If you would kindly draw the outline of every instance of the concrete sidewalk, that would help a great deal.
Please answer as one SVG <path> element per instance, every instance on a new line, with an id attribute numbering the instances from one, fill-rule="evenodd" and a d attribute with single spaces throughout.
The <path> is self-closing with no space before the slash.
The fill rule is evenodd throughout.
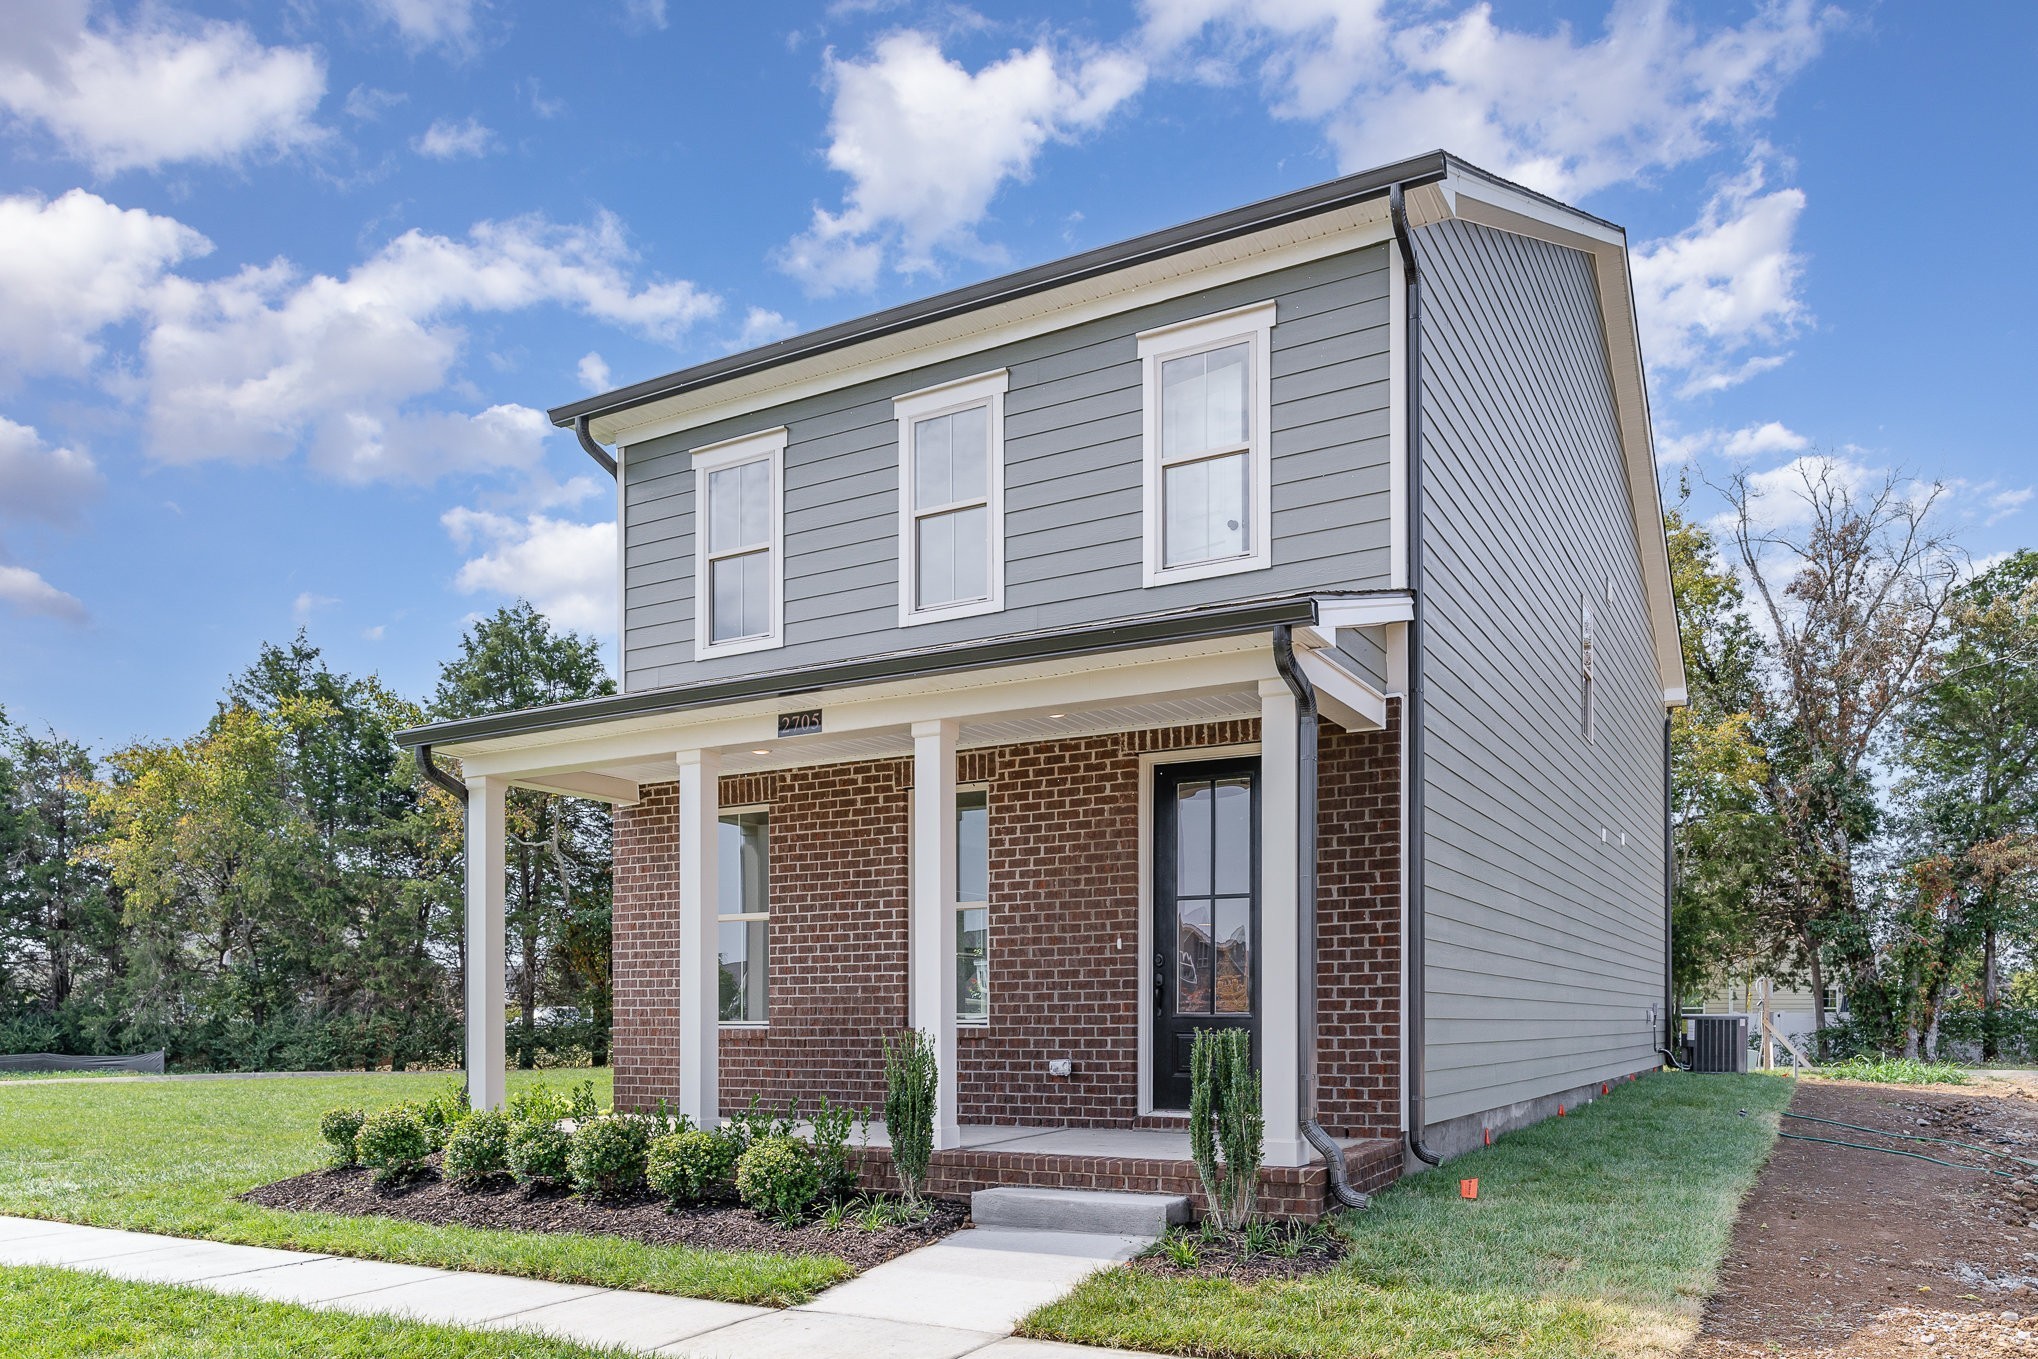
<path id="1" fill-rule="evenodd" d="M 1026 1313 L 1061 1295 L 1092 1270 L 1127 1259 L 1146 1243 L 1135 1238 L 975 1227 L 874 1268 L 797 1308 L 778 1310 L 489 1274 L 453 1271 L 0 1216 L 0 1265 L 52 1265 L 142 1282 L 180 1284 L 302 1305 L 481 1329 L 519 1330 L 648 1354 L 711 1359 L 854 1359 L 881 1354 L 894 1359 L 1107 1359 L 1129 1353 L 1013 1338 L 1010 1331 Z"/>

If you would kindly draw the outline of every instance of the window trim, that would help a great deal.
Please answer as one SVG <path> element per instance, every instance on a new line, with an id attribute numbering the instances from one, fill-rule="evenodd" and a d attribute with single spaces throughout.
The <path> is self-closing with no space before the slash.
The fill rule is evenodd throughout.
<path id="1" fill-rule="evenodd" d="M 898 621 L 900 627 L 1001 612 L 1004 607 L 1005 544 L 1004 539 L 1004 400 L 1009 384 L 1009 371 L 1001 368 L 897 396 L 893 402 L 897 431 L 899 498 L 898 523 L 899 600 Z M 915 523 L 927 514 L 972 506 L 976 501 L 960 502 L 924 511 L 914 504 L 914 423 L 979 406 L 986 407 L 988 432 L 985 504 L 989 537 L 988 588 L 987 598 L 922 608 L 916 604 L 917 554 Z"/>
<path id="2" fill-rule="evenodd" d="M 1276 302 L 1269 300 L 1141 332 L 1136 336 L 1141 366 L 1143 467 L 1142 488 L 1143 549 L 1142 588 L 1266 569 L 1271 566 L 1271 385 L 1270 374 L 1271 330 L 1276 320 Z M 1249 517 L 1250 551 L 1244 555 L 1171 567 L 1165 566 L 1163 480 L 1164 461 L 1160 435 L 1160 384 L 1162 362 L 1241 343 L 1250 344 L 1251 389 L 1247 400 L 1252 423 L 1246 450 L 1252 504 Z"/>
<path id="3" fill-rule="evenodd" d="M 781 425 L 690 450 L 694 477 L 694 642 L 696 659 L 774 649 L 783 645 L 784 577 L 783 510 L 784 491 L 783 466 L 788 430 Z M 766 633 L 718 643 L 712 642 L 709 535 L 709 484 L 712 473 L 755 461 L 766 461 L 770 469 L 769 593 L 770 627 Z"/>
<path id="4" fill-rule="evenodd" d="M 960 952 L 962 914 L 966 910 L 981 909 L 986 913 L 984 949 L 987 973 L 992 956 L 989 857 L 989 836 L 990 786 L 987 782 L 959 784 L 956 790 L 958 831 L 960 822 L 961 800 L 965 795 L 982 794 L 985 799 L 986 829 L 986 857 L 985 896 L 981 902 L 963 902 L 958 888 L 952 891 L 950 905 L 956 917 L 958 957 Z M 994 992 L 987 983 L 984 1012 L 981 1018 L 965 1017 L 961 1014 L 959 993 L 955 1021 L 959 1029 L 987 1029 L 991 1022 Z"/>
<path id="5" fill-rule="evenodd" d="M 770 1026 L 771 1003 L 769 998 L 771 967 L 770 924 L 772 917 L 768 858 L 765 888 L 766 909 L 763 913 L 743 912 L 728 914 L 721 912 L 719 899 L 716 903 L 716 926 L 729 922 L 765 921 L 766 931 L 765 980 L 765 1018 L 752 1020 L 717 1020 L 718 1029 L 766 1029 Z M 762 814 L 766 817 L 767 837 L 767 856 L 771 852 L 769 848 L 772 807 L 768 804 L 748 804 L 736 806 L 723 806 L 717 808 L 717 828 L 724 818 L 748 814 Z"/>

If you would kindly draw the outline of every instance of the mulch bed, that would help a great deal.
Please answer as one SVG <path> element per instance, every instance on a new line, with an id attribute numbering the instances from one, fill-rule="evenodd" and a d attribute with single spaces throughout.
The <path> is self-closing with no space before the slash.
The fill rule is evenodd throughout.
<path id="1" fill-rule="evenodd" d="M 1800 1141 L 1780 1141 L 1738 1218 L 1732 1245 L 1688 1359 L 1892 1359 L 1896 1356 L 1940 1355 L 1971 1359 L 2038 1355 L 2038 1190 L 2025 1167 L 1935 1144 L 1901 1141 L 1785 1118 L 1785 1132 L 1898 1148 L 1971 1165 L 1990 1163 L 2020 1175 L 2016 1181 L 1882 1153 Z M 1910 1087 L 1805 1079 L 1790 1104 L 1795 1113 L 1979 1144 L 2038 1161 L 2038 1097 L 2005 1081 L 1981 1081 L 1959 1087 Z"/>
<path id="2" fill-rule="evenodd" d="M 925 1222 L 866 1230 L 852 1220 L 834 1231 L 814 1222 L 797 1228 L 783 1228 L 738 1205 L 701 1205 L 668 1212 L 663 1202 L 648 1192 L 611 1202 L 598 1202 L 561 1190 L 527 1190 L 508 1181 L 470 1189 L 443 1180 L 435 1167 L 413 1183 L 391 1188 L 377 1187 L 364 1169 L 321 1170 L 262 1186 L 239 1196 L 246 1202 L 277 1209 L 398 1218 L 422 1223 L 496 1229 L 612 1235 L 647 1244 L 837 1257 L 860 1271 L 937 1240 L 965 1226 L 968 1214 L 960 1205 L 936 1202 Z"/>
<path id="3" fill-rule="evenodd" d="M 1199 1257 L 1194 1265 L 1179 1265 L 1159 1246 L 1129 1262 L 1132 1269 L 1162 1277 L 1224 1279 L 1244 1283 L 1291 1279 L 1316 1274 L 1335 1267 L 1349 1252 L 1345 1237 L 1333 1231 L 1315 1234 L 1293 1255 L 1267 1250 L 1247 1251 L 1241 1238 L 1193 1235 Z"/>

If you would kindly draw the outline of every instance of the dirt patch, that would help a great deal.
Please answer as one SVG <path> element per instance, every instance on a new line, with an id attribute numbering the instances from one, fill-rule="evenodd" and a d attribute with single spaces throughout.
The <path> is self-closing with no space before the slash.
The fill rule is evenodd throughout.
<path id="1" fill-rule="evenodd" d="M 1894 1356 L 2038 1356 L 2038 1185 L 2028 1167 L 1954 1148 L 1882 1137 L 1786 1117 L 1784 1132 L 1881 1146 L 2012 1171 L 2016 1181 L 1868 1150 L 1782 1139 L 1738 1218 L 1730 1252 L 1687 1359 L 1889 1359 Z M 2038 1094 L 2008 1082 L 1984 1081 L 1961 1087 L 1910 1087 L 1804 1080 L 1792 1100 L 1792 1113 L 1967 1142 L 2038 1161 Z"/>
<path id="2" fill-rule="evenodd" d="M 413 1183 L 382 1189 L 361 1169 L 316 1171 L 253 1189 L 240 1198 L 263 1207 L 346 1215 L 390 1217 L 431 1224 L 526 1231 L 612 1235 L 648 1244 L 837 1257 L 860 1271 L 937 1240 L 966 1225 L 967 1213 L 959 1204 L 935 1203 L 926 1221 L 866 1229 L 853 1216 L 833 1230 L 817 1221 L 794 1229 L 778 1226 L 737 1205 L 704 1205 L 669 1211 L 656 1196 L 641 1194 L 613 1202 L 598 1202 L 563 1191 L 528 1190 L 507 1182 L 471 1189 L 442 1180 L 435 1168 Z"/>

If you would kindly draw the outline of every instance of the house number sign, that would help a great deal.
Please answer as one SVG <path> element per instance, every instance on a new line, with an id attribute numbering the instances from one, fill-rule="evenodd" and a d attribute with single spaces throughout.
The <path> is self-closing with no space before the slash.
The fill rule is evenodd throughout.
<path id="1" fill-rule="evenodd" d="M 822 711 L 818 709 L 779 713 L 777 720 L 777 731 L 780 738 L 822 733 Z"/>

